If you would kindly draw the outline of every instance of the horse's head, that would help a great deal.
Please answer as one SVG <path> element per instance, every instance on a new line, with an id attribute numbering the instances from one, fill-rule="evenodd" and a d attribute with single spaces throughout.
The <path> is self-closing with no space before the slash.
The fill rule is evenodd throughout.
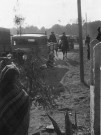
<path id="1" fill-rule="evenodd" d="M 59 43 L 60 46 L 62 44 L 62 40 L 60 38 Z"/>

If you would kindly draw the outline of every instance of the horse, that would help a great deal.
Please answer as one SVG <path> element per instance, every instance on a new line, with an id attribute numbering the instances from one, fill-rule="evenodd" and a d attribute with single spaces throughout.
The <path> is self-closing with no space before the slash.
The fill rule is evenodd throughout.
<path id="1" fill-rule="evenodd" d="M 63 54 L 63 60 L 65 57 L 65 55 L 67 59 L 67 53 L 69 50 L 68 46 L 64 45 L 62 40 L 60 38 L 59 43 L 59 47 L 61 50 Z"/>
<path id="2" fill-rule="evenodd" d="M 58 58 L 58 47 L 59 45 L 57 41 L 57 43 L 53 42 L 49 42 L 48 45 L 49 49 L 49 53 L 51 53 L 51 51 L 54 55 L 55 57 L 55 53 Z"/>

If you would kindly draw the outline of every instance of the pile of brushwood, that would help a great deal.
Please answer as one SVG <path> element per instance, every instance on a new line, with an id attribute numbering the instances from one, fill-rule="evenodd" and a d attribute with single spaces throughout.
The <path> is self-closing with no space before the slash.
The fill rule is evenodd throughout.
<path id="1" fill-rule="evenodd" d="M 89 132 L 87 133 L 82 132 L 85 130 L 85 126 L 82 126 L 81 123 L 84 123 L 83 114 L 84 113 L 85 120 L 89 119 L 88 117 L 89 113 L 89 103 L 88 88 L 87 88 L 83 85 L 79 83 L 79 65 L 78 52 L 72 53 L 76 55 L 71 55 L 67 62 L 68 72 L 64 75 L 61 77 L 62 81 L 63 82 L 65 86 L 62 87 L 61 84 L 57 89 L 53 86 L 48 83 L 46 83 L 44 71 L 48 70 L 52 72 L 49 73 L 55 73 L 54 69 L 47 69 L 47 67 L 41 65 L 43 64 L 43 63 L 41 58 L 31 52 L 28 56 L 27 58 L 22 65 L 16 65 L 19 67 L 21 75 L 20 75 L 23 86 L 29 95 L 31 99 L 31 115 L 30 128 L 29 135 L 39 134 L 48 135 L 48 134 L 61 135 L 65 134 L 68 135 L 77 135 L 81 130 L 81 135 L 89 135 Z M 87 77 L 88 79 L 88 74 L 89 62 L 86 61 L 88 60 L 84 60 L 86 67 L 85 78 Z M 59 123 L 61 122 L 63 122 L 62 127 L 63 125 L 64 130 L 61 130 Z M 61 97 L 59 94 L 58 96 L 59 90 L 60 87 L 60 92 L 62 92 Z M 59 122 L 54 121 L 56 118 L 59 119 Z M 62 73 L 60 69 L 59 70 L 59 75 Z M 68 88 L 70 91 L 70 93 L 68 93 Z M 88 115 L 86 117 L 86 112 L 87 112 Z M 65 69 L 65 74 L 67 70 L 67 69 Z M 39 119 L 41 119 L 41 122 L 39 122 Z M 49 122 L 47 123 L 50 119 L 51 123 Z M 41 126 L 46 124 L 47 122 L 46 126 Z M 87 107 L 86 111 L 85 109 L 85 107 Z M 36 129 L 39 129 L 38 132 Z M 63 80 L 62 78 L 64 76 Z M 36 134 L 35 131 L 35 129 L 36 130 Z"/>
<path id="2" fill-rule="evenodd" d="M 31 100 L 31 104 L 33 101 L 36 106 L 38 105 L 42 105 L 43 108 L 51 108 L 51 107 L 56 105 L 54 101 L 54 98 L 52 92 L 54 88 L 46 84 L 44 80 L 44 75 L 43 70 L 47 67 L 43 66 L 41 65 L 43 65 L 43 61 L 42 60 L 38 55 L 33 53 L 33 51 L 28 54 L 27 55 L 27 59 L 22 62 L 23 63 L 18 62 L 19 60 L 14 61 L 18 68 L 19 68 L 20 72 L 20 78 L 22 85 L 22 86 L 26 91 L 29 95 Z"/>

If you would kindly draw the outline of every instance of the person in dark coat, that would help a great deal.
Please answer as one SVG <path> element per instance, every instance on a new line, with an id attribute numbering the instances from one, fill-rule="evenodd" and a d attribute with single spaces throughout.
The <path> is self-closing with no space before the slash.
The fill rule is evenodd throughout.
<path id="1" fill-rule="evenodd" d="M 49 42 L 52 42 L 57 43 L 56 37 L 54 33 L 55 32 L 51 32 L 51 34 L 49 38 Z"/>
<path id="2" fill-rule="evenodd" d="M 63 34 L 61 38 L 62 43 L 62 47 L 63 57 L 64 60 L 65 54 L 67 58 L 67 52 L 69 49 L 69 44 L 67 38 L 65 34 L 65 32 L 63 32 Z"/>
<path id="3" fill-rule="evenodd" d="M 6 65 L 2 70 L 0 74 L 0 135 L 28 135 L 29 119 L 29 104 L 30 102 L 28 94 L 26 93 L 24 89 L 22 89 L 22 86 L 19 79 L 19 70 L 13 63 L 9 65 Z"/>
<path id="4" fill-rule="evenodd" d="M 101 41 L 101 34 L 100 27 L 98 27 L 97 31 L 98 29 L 98 34 L 96 38 L 97 40 Z"/>
<path id="5" fill-rule="evenodd" d="M 87 46 L 87 58 L 90 59 L 90 38 L 89 33 L 86 37 L 85 43 Z"/>

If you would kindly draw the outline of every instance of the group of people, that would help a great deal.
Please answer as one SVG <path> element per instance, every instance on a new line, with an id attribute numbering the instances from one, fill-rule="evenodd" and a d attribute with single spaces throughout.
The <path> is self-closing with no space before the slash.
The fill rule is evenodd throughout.
<path id="1" fill-rule="evenodd" d="M 63 53 L 63 59 L 64 59 L 66 55 L 67 58 L 67 53 L 69 50 L 69 45 L 68 40 L 64 31 L 61 37 L 59 42 L 58 42 L 54 33 L 55 32 L 51 32 L 51 34 L 48 41 L 50 42 L 57 43 L 61 46 L 61 49 Z M 89 33 L 86 37 L 85 42 L 85 44 L 87 48 L 87 58 L 90 59 L 90 45 L 91 39 L 89 35 Z M 101 29 L 99 26 L 97 30 L 98 32 L 96 39 L 100 41 L 101 41 Z M 59 46 L 55 46 L 55 49 L 57 55 L 58 47 Z"/>
<path id="2" fill-rule="evenodd" d="M 67 58 L 67 53 L 69 50 L 69 45 L 68 40 L 64 31 L 60 39 L 60 41 L 57 45 L 59 44 L 61 47 L 61 49 L 63 53 L 63 59 L 64 59 L 66 55 Z M 51 34 L 48 41 L 50 42 L 57 43 L 58 42 L 54 33 L 55 32 L 51 32 Z M 58 50 L 58 46 L 55 46 L 56 53 Z"/>

